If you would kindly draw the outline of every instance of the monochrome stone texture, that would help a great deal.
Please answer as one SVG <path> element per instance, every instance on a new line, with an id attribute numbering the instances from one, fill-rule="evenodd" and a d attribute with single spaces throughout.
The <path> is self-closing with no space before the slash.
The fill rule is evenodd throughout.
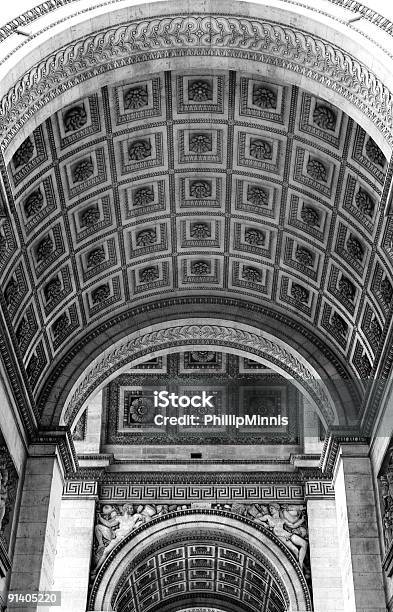
<path id="1" fill-rule="evenodd" d="M 0 31 L 0 610 L 50 610 L 35 600 L 38 593 L 60 591 L 62 612 L 393 612 L 393 446 L 392 365 L 393 239 L 392 191 L 393 105 L 393 10 L 379 1 L 317 0 L 156 2 L 61 0 L 21 0 L 3 5 Z"/>

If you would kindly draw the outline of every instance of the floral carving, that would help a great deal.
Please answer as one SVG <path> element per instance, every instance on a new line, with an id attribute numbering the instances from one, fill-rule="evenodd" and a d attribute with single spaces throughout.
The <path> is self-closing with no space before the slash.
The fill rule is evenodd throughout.
<path id="1" fill-rule="evenodd" d="M 151 144 L 150 140 L 144 139 L 146 140 L 139 140 L 135 141 L 130 144 L 128 149 L 129 159 L 135 161 L 141 160 L 145 159 L 151 155 Z"/>
<path id="2" fill-rule="evenodd" d="M 264 85 L 254 85 L 252 95 L 252 103 L 260 108 L 265 109 L 275 109 L 277 105 L 277 95 L 275 91 L 268 87 Z"/>
<path id="3" fill-rule="evenodd" d="M 0 233 L 0 257 L 3 257 L 8 247 L 8 242 L 6 238 L 3 234 Z"/>
<path id="4" fill-rule="evenodd" d="M 207 363 L 213 361 L 215 357 L 215 352 L 211 351 L 193 351 L 191 353 L 193 360 L 198 362 L 201 363 Z"/>
<path id="5" fill-rule="evenodd" d="M 136 110 L 148 105 L 148 92 L 146 86 L 138 86 L 128 89 L 124 94 L 123 100 L 124 102 L 124 108 L 128 110 Z"/>
<path id="6" fill-rule="evenodd" d="M 59 278 L 56 276 L 47 283 L 44 289 L 44 293 L 46 301 L 49 302 L 58 298 L 61 292 L 62 288 L 62 284 Z"/>
<path id="7" fill-rule="evenodd" d="M 316 125 L 322 129 L 331 131 L 335 131 L 337 117 L 335 112 L 329 107 L 325 105 L 320 105 L 315 106 L 313 113 L 313 121 Z"/>
<path id="8" fill-rule="evenodd" d="M 157 266 L 150 266 L 140 270 L 139 275 L 140 281 L 144 283 L 156 281 L 159 277 L 159 270 Z"/>
<path id="9" fill-rule="evenodd" d="M 197 262 L 192 262 L 191 267 L 191 273 L 195 275 L 203 275 L 201 276 L 208 275 L 210 272 L 210 264 L 206 262 L 202 261 L 195 261 Z"/>
<path id="10" fill-rule="evenodd" d="M 303 303 L 307 303 L 309 298 L 309 291 L 300 285 L 296 283 L 292 283 L 291 290 L 291 294 L 294 299 L 298 301 Z"/>
<path id="11" fill-rule="evenodd" d="M 89 156 L 89 158 L 84 159 L 80 162 L 73 168 L 72 175 L 73 181 L 74 183 L 81 182 L 86 180 L 94 174 L 94 165 L 92 160 Z"/>
<path id="12" fill-rule="evenodd" d="M 34 145 L 29 136 L 20 146 L 15 153 L 13 157 L 13 162 L 15 169 L 17 169 L 22 166 L 28 163 L 29 160 L 33 157 L 34 149 Z"/>
<path id="13" fill-rule="evenodd" d="M 30 193 L 26 199 L 24 203 L 24 209 L 27 220 L 39 212 L 43 208 L 44 198 L 40 188 L 37 189 Z"/>
<path id="14" fill-rule="evenodd" d="M 38 370 L 39 365 L 39 361 L 36 354 L 33 354 L 30 359 L 26 367 L 26 373 L 29 380 L 29 381 L 33 380 Z"/>
<path id="15" fill-rule="evenodd" d="M 369 330 L 369 334 L 371 341 L 378 345 L 381 339 L 382 333 L 382 328 L 377 319 L 374 317 L 370 323 Z"/>
<path id="16" fill-rule="evenodd" d="M 259 186 L 249 186 L 247 190 L 247 200 L 250 201 L 253 205 L 260 206 L 268 206 L 269 202 L 269 195 L 268 191 Z"/>
<path id="17" fill-rule="evenodd" d="M 88 253 L 87 258 L 87 267 L 90 268 L 97 266 L 102 263 L 105 259 L 105 251 L 103 246 L 101 246 L 94 249 Z"/>
<path id="18" fill-rule="evenodd" d="M 90 228 L 94 226 L 98 222 L 100 218 L 100 212 L 97 205 L 93 205 L 88 207 L 82 212 L 80 217 L 82 226 Z"/>
<path id="19" fill-rule="evenodd" d="M 155 229 L 154 228 L 150 228 L 140 231 L 136 236 L 136 242 L 137 246 L 147 246 L 147 245 L 155 243 L 157 240 L 157 234 Z"/>
<path id="20" fill-rule="evenodd" d="M 386 160 L 384 154 L 375 142 L 370 136 L 366 143 L 365 150 L 368 157 L 373 163 L 383 168 Z"/>
<path id="21" fill-rule="evenodd" d="M 334 312 L 331 318 L 331 325 L 335 332 L 341 336 L 345 337 L 347 333 L 348 329 L 348 325 L 345 321 L 338 313 Z"/>
<path id="22" fill-rule="evenodd" d="M 198 199 L 203 199 L 211 196 L 212 191 L 211 184 L 207 181 L 199 180 L 201 181 L 193 181 L 190 186 L 190 195 Z"/>
<path id="23" fill-rule="evenodd" d="M 360 367 L 362 374 L 366 379 L 370 376 L 372 369 L 372 365 L 367 355 L 365 354 L 361 357 L 360 362 Z"/>
<path id="24" fill-rule="evenodd" d="M 54 250 L 54 245 L 51 237 L 47 235 L 39 242 L 36 251 L 36 258 L 38 262 L 43 261 L 51 255 Z"/>
<path id="25" fill-rule="evenodd" d="M 352 282 L 346 277 L 343 276 L 338 283 L 338 290 L 341 295 L 346 299 L 353 301 L 356 293 L 356 289 Z"/>
<path id="26" fill-rule="evenodd" d="M 70 324 L 69 319 L 66 313 L 63 313 L 58 317 L 54 323 L 53 322 L 52 329 L 53 335 L 55 339 L 59 338 L 62 334 L 66 332 Z"/>
<path id="27" fill-rule="evenodd" d="M 210 81 L 204 80 L 197 80 L 189 83 L 188 90 L 188 96 L 189 100 L 196 102 L 204 102 L 213 99 L 213 91 L 212 86 Z"/>
<path id="28" fill-rule="evenodd" d="M 102 284 L 96 288 L 92 291 L 91 296 L 93 304 L 97 304 L 101 303 L 107 299 L 109 297 L 110 293 L 110 289 L 108 284 Z"/>
<path id="29" fill-rule="evenodd" d="M 313 265 L 313 255 L 311 251 L 305 247 L 301 246 L 297 246 L 295 253 L 295 257 L 298 262 L 305 266 L 309 267 Z"/>
<path id="30" fill-rule="evenodd" d="M 67 110 L 63 118 L 65 133 L 78 130 L 82 128 L 87 122 L 87 114 L 85 109 L 83 105 L 78 105 L 80 106 L 75 106 Z"/>
<path id="31" fill-rule="evenodd" d="M 154 193 L 152 189 L 148 187 L 138 188 L 134 193 L 133 198 L 133 202 L 135 206 L 144 206 L 154 201 Z"/>
<path id="32" fill-rule="evenodd" d="M 360 187 L 355 197 L 355 201 L 356 205 L 360 212 L 370 217 L 371 218 L 374 213 L 375 205 L 374 201 L 367 191 Z"/>
<path id="33" fill-rule="evenodd" d="M 4 296 L 7 306 L 9 307 L 15 304 L 17 300 L 19 293 L 19 286 L 17 282 L 14 277 L 12 277 L 6 286 L 4 292 Z"/>
<path id="34" fill-rule="evenodd" d="M 25 317 L 23 317 L 16 330 L 16 337 L 19 345 L 21 345 L 28 339 L 31 328 L 31 327 L 28 321 Z"/>
<path id="35" fill-rule="evenodd" d="M 264 244 L 265 242 L 265 233 L 261 231 L 254 228 L 247 228 L 245 232 L 245 242 L 246 242 L 251 245 L 255 245 L 260 246 Z"/>
<path id="36" fill-rule="evenodd" d="M 262 272 L 258 269 L 254 267 L 248 266 L 243 268 L 242 275 L 247 281 L 254 282 L 258 282 L 258 283 L 262 282 Z"/>
<path id="37" fill-rule="evenodd" d="M 323 163 L 319 160 L 313 158 L 309 158 L 307 165 L 307 173 L 314 179 L 320 182 L 327 182 L 327 169 Z"/>
<path id="38" fill-rule="evenodd" d="M 272 148 L 271 144 L 266 141 L 259 139 L 251 139 L 250 144 L 250 156 L 258 160 L 265 159 L 272 160 Z"/>
<path id="39" fill-rule="evenodd" d="M 393 289 L 392 285 L 388 279 L 389 278 L 386 278 L 381 281 L 380 290 L 383 301 L 388 305 L 392 302 L 393 296 Z"/>
<path id="40" fill-rule="evenodd" d="M 129 417 L 132 422 L 141 423 L 146 423 L 152 420 L 154 414 L 154 410 L 152 402 L 148 398 L 139 397 L 134 399 L 131 403 L 129 411 Z"/>
<path id="41" fill-rule="evenodd" d="M 212 151 L 212 136 L 209 134 L 203 133 L 194 134 L 190 136 L 189 143 L 189 149 L 193 152 L 199 154 L 205 153 L 211 151 Z"/>
<path id="42" fill-rule="evenodd" d="M 364 254 L 364 249 L 362 245 L 358 239 L 354 236 L 351 234 L 348 239 L 346 245 L 347 250 L 350 255 L 356 260 L 361 262 L 363 258 Z"/>
<path id="43" fill-rule="evenodd" d="M 211 236 L 211 229 L 210 224 L 204 223 L 197 223 L 193 224 L 190 231 L 190 235 L 195 238 L 199 239 L 203 239 L 208 238 Z"/>
<path id="44" fill-rule="evenodd" d="M 311 227 L 319 226 L 320 220 L 319 212 L 314 208 L 310 206 L 303 205 L 303 206 L 300 213 L 301 218 L 305 224 Z"/>

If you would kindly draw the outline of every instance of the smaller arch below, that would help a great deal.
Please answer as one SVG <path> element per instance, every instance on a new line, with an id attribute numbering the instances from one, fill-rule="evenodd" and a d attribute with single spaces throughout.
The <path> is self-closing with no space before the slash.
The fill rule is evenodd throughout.
<path id="1" fill-rule="evenodd" d="M 242 611 L 253 612 L 260 609 L 261 597 L 265 602 L 265 610 L 271 612 L 284 612 L 288 609 L 306 611 L 312 609 L 309 591 L 302 570 L 293 556 L 281 541 L 264 527 L 242 517 L 234 517 L 225 512 L 192 509 L 179 512 L 172 516 L 155 519 L 139 528 L 127 537 L 113 550 L 99 569 L 91 592 L 89 610 L 115 609 L 121 612 L 131 596 L 135 598 L 136 609 L 144 609 L 154 612 L 165 610 L 181 611 L 201 607 L 203 611 L 216 608 L 220 612 Z"/>

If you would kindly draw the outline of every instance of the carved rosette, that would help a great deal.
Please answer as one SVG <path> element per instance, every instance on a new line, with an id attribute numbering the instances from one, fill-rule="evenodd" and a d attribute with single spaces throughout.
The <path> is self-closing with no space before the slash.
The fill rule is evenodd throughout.
<path id="1" fill-rule="evenodd" d="M 140 270 L 139 275 L 140 281 L 144 283 L 152 282 L 158 279 L 159 277 L 159 270 L 157 266 L 151 266 Z"/>
<path id="2" fill-rule="evenodd" d="M 151 421 L 154 415 L 154 408 L 152 402 L 146 398 L 141 397 L 133 400 L 131 404 L 129 412 L 129 416 L 131 421 L 137 423 L 147 423 Z"/>
<path id="3" fill-rule="evenodd" d="M 259 283 L 262 282 L 262 272 L 256 268 L 254 267 L 248 266 L 243 268 L 242 276 L 248 281 L 253 282 Z"/>
<path id="4" fill-rule="evenodd" d="M 87 267 L 90 268 L 98 266 L 100 264 L 105 261 L 105 251 L 103 246 L 101 246 L 94 249 L 88 253 L 87 258 Z"/>
<path id="5" fill-rule="evenodd" d="M 366 143 L 365 150 L 368 157 L 373 163 L 383 168 L 385 164 L 386 160 L 384 154 L 375 142 L 370 136 Z"/>
<path id="6" fill-rule="evenodd" d="M 307 163 L 307 172 L 310 177 L 319 182 L 327 182 L 327 169 L 321 161 L 317 159 L 310 158 Z"/>
<path id="7" fill-rule="evenodd" d="M 375 203 L 372 197 L 365 190 L 360 187 L 355 197 L 355 203 L 358 209 L 361 213 L 366 215 L 371 218 L 373 217 L 375 207 Z"/>
<path id="8" fill-rule="evenodd" d="M 124 108 L 127 110 L 137 110 L 144 107 L 148 105 L 148 92 L 146 86 L 138 86 L 128 89 L 124 94 L 123 100 L 124 104 Z"/>
<path id="9" fill-rule="evenodd" d="M 155 229 L 153 228 L 149 228 L 139 232 L 136 236 L 136 242 L 137 246 L 147 246 L 151 244 L 154 244 L 157 240 L 157 233 Z"/>
<path id="10" fill-rule="evenodd" d="M 154 201 L 154 193 L 152 189 L 148 188 L 144 187 L 146 188 L 140 188 L 136 190 L 133 196 L 133 202 L 135 206 L 144 206 Z"/>
<path id="11" fill-rule="evenodd" d="M 347 323 L 345 321 L 338 313 L 334 312 L 331 318 L 331 325 L 334 331 L 339 335 L 345 338 L 346 334 L 347 336 L 348 327 Z"/>
<path id="12" fill-rule="evenodd" d="M 196 223 L 194 224 L 193 224 L 190 231 L 190 235 L 194 238 L 199 239 L 205 239 L 210 237 L 211 233 L 210 225 L 206 223 Z"/>
<path id="13" fill-rule="evenodd" d="M 197 102 L 205 102 L 213 99 L 213 91 L 212 86 L 210 82 L 206 80 L 197 80 L 189 83 L 188 90 L 188 99 Z"/>
<path id="14" fill-rule="evenodd" d="M 338 285 L 338 290 L 341 295 L 345 298 L 351 301 L 353 301 L 356 293 L 356 289 L 352 282 L 347 278 L 346 277 L 342 277 L 339 282 Z"/>
<path id="15" fill-rule="evenodd" d="M 252 103 L 262 109 L 275 109 L 277 106 L 277 96 L 275 91 L 265 85 L 254 85 L 252 95 Z"/>
<path id="16" fill-rule="evenodd" d="M 296 283 L 292 283 L 291 290 L 291 294 L 294 299 L 302 303 L 307 303 L 309 298 L 309 292 L 305 288 L 300 285 Z"/>
<path id="17" fill-rule="evenodd" d="M 24 208 L 25 214 L 27 219 L 29 219 L 36 214 L 42 209 L 44 202 L 44 197 L 39 187 L 37 189 L 30 193 L 24 202 Z"/>
<path id="18" fill-rule="evenodd" d="M 105 301 L 110 295 L 110 289 L 108 284 L 102 284 L 92 291 L 91 296 L 92 302 L 94 305 L 99 304 Z"/>
<path id="19" fill-rule="evenodd" d="M 85 109 L 83 105 L 79 105 L 68 109 L 64 115 L 63 119 L 64 129 L 66 133 L 76 131 L 82 128 L 87 122 L 87 114 Z"/>
<path id="20" fill-rule="evenodd" d="M 192 262 L 191 267 L 191 272 L 193 275 L 197 275 L 204 276 L 209 274 L 210 272 L 210 265 L 208 262 L 200 261 L 195 261 L 197 262 Z"/>
<path id="21" fill-rule="evenodd" d="M 307 225 L 311 227 L 319 226 L 320 220 L 319 212 L 314 208 L 310 206 L 303 205 L 300 214 L 302 221 Z"/>
<path id="22" fill-rule="evenodd" d="M 273 150 L 271 144 L 261 139 L 251 139 L 250 144 L 249 150 L 250 156 L 258 160 L 271 160 L 272 158 Z"/>
<path id="23" fill-rule="evenodd" d="M 245 234 L 244 241 L 253 246 L 260 246 L 264 245 L 266 237 L 264 232 L 261 231 L 254 228 L 247 228 L 245 232 Z"/>
<path id="24" fill-rule="evenodd" d="M 19 286 L 15 278 L 13 277 L 12 277 L 6 286 L 4 292 L 4 297 L 8 308 L 13 306 L 16 302 L 18 298 L 19 294 Z"/>
<path id="25" fill-rule="evenodd" d="M 204 133 L 195 134 L 190 137 L 189 142 L 189 150 L 197 154 L 201 154 L 212 151 L 212 135 Z"/>
<path id="26" fill-rule="evenodd" d="M 313 264 L 313 255 L 311 251 L 305 247 L 301 246 L 297 246 L 295 253 L 295 257 L 298 262 L 307 267 L 311 267 Z"/>
<path id="27" fill-rule="evenodd" d="M 129 159 L 133 161 L 139 161 L 147 158 L 151 156 L 152 150 L 150 140 L 144 139 L 146 140 L 137 140 L 131 143 L 128 149 Z"/>
<path id="28" fill-rule="evenodd" d="M 46 259 L 51 255 L 54 250 L 54 245 L 52 240 L 50 236 L 45 236 L 38 244 L 36 250 L 36 258 L 38 262 L 44 261 Z"/>
<path id="29" fill-rule="evenodd" d="M 336 113 L 329 107 L 325 105 L 320 104 L 315 106 L 313 113 L 313 122 L 319 127 L 324 130 L 334 131 L 336 126 L 336 119 L 337 121 Z"/>
<path id="30" fill-rule="evenodd" d="M 15 169 L 17 169 L 28 163 L 33 156 L 34 152 L 34 144 L 29 136 L 20 146 L 15 153 L 13 157 L 13 162 Z"/>
<path id="31" fill-rule="evenodd" d="M 100 217 L 100 212 L 98 206 L 94 205 L 89 207 L 82 212 L 80 219 L 81 219 L 81 223 L 83 227 L 91 228 L 99 221 Z"/>
<path id="32" fill-rule="evenodd" d="M 269 202 L 269 195 L 266 190 L 259 186 L 249 186 L 247 190 L 247 200 L 251 202 L 253 205 L 260 206 L 268 206 Z"/>
<path id="33" fill-rule="evenodd" d="M 358 239 L 354 236 L 351 234 L 348 239 L 346 245 L 347 250 L 350 255 L 356 260 L 360 262 L 363 260 L 364 254 L 364 249 L 362 245 Z"/>
<path id="34" fill-rule="evenodd" d="M 211 351 L 192 351 L 191 354 L 194 361 L 201 363 L 207 363 L 213 361 L 215 357 L 215 353 Z"/>
<path id="35" fill-rule="evenodd" d="M 190 186 L 190 195 L 198 199 L 203 199 L 211 196 L 211 184 L 206 181 L 193 181 Z"/>
<path id="36" fill-rule="evenodd" d="M 93 162 L 91 158 L 86 158 L 74 167 L 72 174 L 73 182 L 76 183 L 85 181 L 89 178 L 94 174 L 94 166 Z"/>
<path id="37" fill-rule="evenodd" d="M 55 321 L 52 326 L 52 330 L 54 338 L 57 339 L 64 334 L 67 330 L 70 324 L 70 322 L 67 314 L 66 313 L 62 313 Z"/>
<path id="38" fill-rule="evenodd" d="M 386 278 L 381 281 L 380 290 L 382 298 L 386 305 L 390 305 L 392 301 L 393 297 L 393 289 L 392 285 L 388 279 L 389 278 Z"/>
<path id="39" fill-rule="evenodd" d="M 46 301 L 49 302 L 52 300 L 56 300 L 59 296 L 61 292 L 62 288 L 62 284 L 59 278 L 56 276 L 47 283 L 44 288 L 44 293 Z"/>

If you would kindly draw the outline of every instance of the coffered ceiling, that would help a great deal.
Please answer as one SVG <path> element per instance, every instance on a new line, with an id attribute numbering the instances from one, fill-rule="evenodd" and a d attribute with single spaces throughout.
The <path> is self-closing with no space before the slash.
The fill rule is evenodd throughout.
<path id="1" fill-rule="evenodd" d="M 310 329 L 346 363 L 352 376 L 365 382 L 380 358 L 393 303 L 392 256 L 392 219 L 384 216 L 381 202 L 388 165 L 384 155 L 371 138 L 340 109 L 295 87 L 249 74 L 221 71 L 202 73 L 186 72 L 146 75 L 145 80 L 129 80 L 104 87 L 58 111 L 28 137 L 14 155 L 8 169 L 14 200 L 0 219 L 0 265 L 3 300 L 16 350 L 26 369 L 28 381 L 37 398 L 52 364 L 78 341 L 89 338 L 98 324 L 132 307 L 170 297 L 213 296 L 241 299 L 284 314 L 296 322 L 298 329 Z"/>

